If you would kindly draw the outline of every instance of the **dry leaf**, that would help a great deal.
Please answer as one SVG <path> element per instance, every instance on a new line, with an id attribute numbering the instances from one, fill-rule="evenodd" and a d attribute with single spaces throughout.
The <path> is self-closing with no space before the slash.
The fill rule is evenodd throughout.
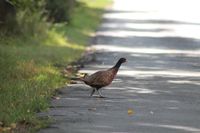
<path id="1" fill-rule="evenodd" d="M 128 109 L 127 113 L 128 111 L 128 115 L 133 115 L 134 113 L 134 111 L 132 109 Z"/>
<path id="2" fill-rule="evenodd" d="M 96 111 L 96 108 L 90 108 L 87 110 L 92 111 Z"/>
<path id="3" fill-rule="evenodd" d="M 57 96 L 55 96 L 51 98 L 58 100 L 61 98 Z"/>

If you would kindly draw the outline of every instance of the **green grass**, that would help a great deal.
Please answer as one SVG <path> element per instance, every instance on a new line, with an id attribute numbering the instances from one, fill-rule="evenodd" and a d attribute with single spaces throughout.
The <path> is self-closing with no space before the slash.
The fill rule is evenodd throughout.
<path id="1" fill-rule="evenodd" d="M 102 8 L 109 4 L 111 0 L 80 0 L 86 5 L 82 6 L 78 6 L 75 10 L 70 24 L 54 24 L 45 35 L 23 36 L 15 36 L 7 37 L 3 35 L 0 36 L 0 106 L 0 122 L 3 122 L 7 127 L 12 123 L 17 123 L 21 121 L 25 121 L 30 123 L 33 125 L 33 129 L 41 128 L 45 123 L 35 116 L 37 112 L 48 109 L 50 97 L 54 94 L 56 88 L 63 86 L 67 80 L 63 78 L 60 72 L 63 68 L 65 66 L 71 62 L 79 58 L 87 45 L 88 40 L 90 36 L 95 30 L 100 22 L 100 17 L 103 12 Z M 55 64 L 59 64 L 60 67 L 55 67 Z"/>

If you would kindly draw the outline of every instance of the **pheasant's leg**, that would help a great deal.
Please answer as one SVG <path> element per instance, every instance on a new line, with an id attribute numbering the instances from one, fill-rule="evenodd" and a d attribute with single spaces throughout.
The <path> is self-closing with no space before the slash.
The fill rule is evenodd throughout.
<path id="1" fill-rule="evenodd" d="M 91 93 L 90 96 L 94 96 L 93 95 L 95 91 L 95 89 L 93 88 Z"/>
<path id="2" fill-rule="evenodd" d="M 98 89 L 96 89 L 98 93 L 100 98 L 106 98 L 100 93 L 102 92 Z"/>

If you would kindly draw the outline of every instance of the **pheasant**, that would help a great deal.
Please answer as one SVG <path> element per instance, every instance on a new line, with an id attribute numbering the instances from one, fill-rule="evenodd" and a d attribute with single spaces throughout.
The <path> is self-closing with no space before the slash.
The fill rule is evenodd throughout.
<path id="1" fill-rule="evenodd" d="M 94 96 L 93 95 L 95 92 L 96 90 L 98 93 L 100 98 L 104 98 L 99 90 L 103 87 L 107 86 L 112 83 L 112 82 L 116 75 L 122 63 L 126 62 L 126 59 L 124 58 L 120 58 L 116 64 L 111 68 L 107 70 L 103 71 L 99 71 L 94 73 L 94 74 L 89 75 L 85 74 L 83 78 L 80 78 L 80 80 L 84 82 L 87 85 L 91 86 L 93 88 L 91 93 L 90 96 Z"/>

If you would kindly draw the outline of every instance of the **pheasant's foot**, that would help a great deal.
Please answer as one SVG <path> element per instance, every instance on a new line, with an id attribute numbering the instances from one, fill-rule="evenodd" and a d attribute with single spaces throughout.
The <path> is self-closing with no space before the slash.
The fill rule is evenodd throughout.
<path id="1" fill-rule="evenodd" d="M 98 97 L 100 98 L 106 98 L 106 97 L 101 95 L 101 96 Z"/>

